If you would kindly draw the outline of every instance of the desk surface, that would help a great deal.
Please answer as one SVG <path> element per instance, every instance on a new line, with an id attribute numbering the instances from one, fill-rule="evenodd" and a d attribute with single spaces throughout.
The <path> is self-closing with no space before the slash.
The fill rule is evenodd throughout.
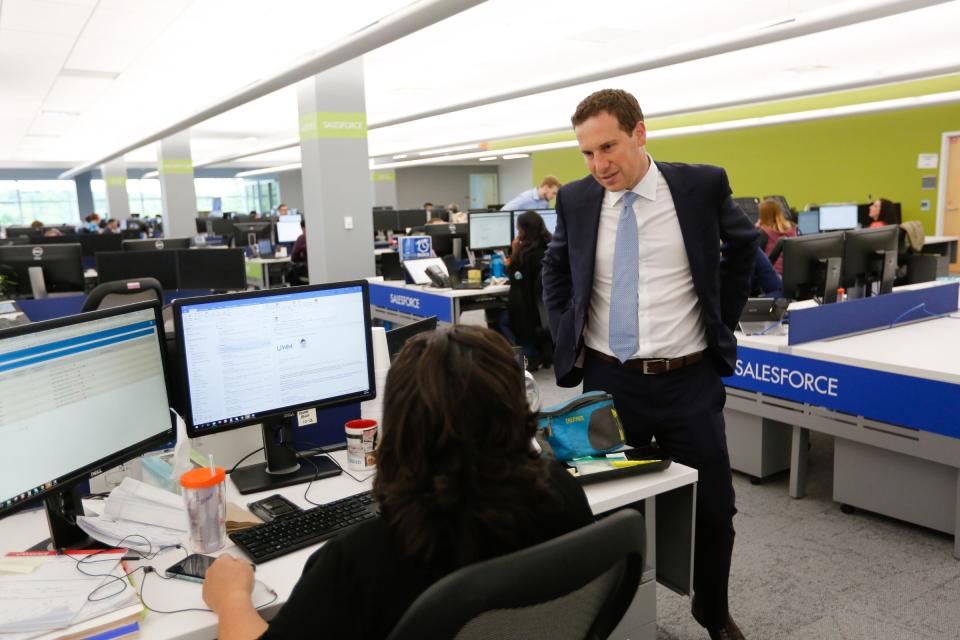
<path id="1" fill-rule="evenodd" d="M 924 239 L 924 244 L 938 244 L 943 243 L 958 242 L 960 239 L 960 237 L 954 236 L 926 236 Z"/>
<path id="2" fill-rule="evenodd" d="M 601 513 L 697 482 L 697 471 L 674 462 L 666 471 L 589 485 L 584 489 L 594 514 Z M 207 639 L 216 637 L 216 617 L 210 612 L 185 612 L 171 615 L 148 613 L 141 626 L 141 637 L 149 640 L 162 638 Z M 259 565 L 256 572 L 256 578 L 277 591 L 278 601 L 260 611 L 268 618 L 288 599 L 307 559 L 320 545 L 316 545 Z M 171 610 L 192 607 L 204 607 L 201 595 L 201 585 L 180 580 L 163 581 L 152 575 L 147 581 L 143 596 L 148 605 L 155 609 Z M 46 535 L 46 522 L 42 509 L 11 516 L 0 523 L 2 546 L 0 552 L 24 550 Z M 326 502 L 370 489 L 372 473 L 362 482 L 357 482 L 346 474 L 312 483 L 308 496 L 313 502 Z M 278 490 L 287 498 L 304 507 L 310 506 L 304 499 L 306 483 Z M 228 498 L 236 504 L 243 505 L 272 493 L 239 495 L 232 482 L 228 482 Z M 149 563 L 161 571 L 183 557 L 182 551 L 171 550 Z M 259 584 L 254 593 L 255 604 L 269 599 Z M 215 555 L 225 552 L 244 558 L 242 553 L 232 543 Z M 346 452 L 341 451 L 331 454 L 346 467 Z"/>
<path id="3" fill-rule="evenodd" d="M 377 278 L 368 278 L 371 286 L 375 285 L 393 288 L 401 290 L 409 290 L 451 298 L 458 298 L 475 297 L 489 295 L 500 295 L 508 293 L 510 288 L 509 284 L 497 285 L 490 285 L 482 289 L 457 290 L 446 288 L 438 288 L 426 285 L 407 284 L 401 281 L 387 281 L 378 276 Z"/>

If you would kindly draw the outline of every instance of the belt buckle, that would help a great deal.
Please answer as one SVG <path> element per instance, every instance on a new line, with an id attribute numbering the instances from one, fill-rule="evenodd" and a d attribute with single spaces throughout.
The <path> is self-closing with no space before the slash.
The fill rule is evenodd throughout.
<path id="1" fill-rule="evenodd" d="M 656 374 L 658 372 L 648 370 L 648 365 L 664 363 L 669 362 L 664 358 L 657 359 L 651 359 L 643 361 L 643 366 L 642 370 L 643 374 L 648 375 Z M 668 367 L 669 370 L 669 364 Z"/>

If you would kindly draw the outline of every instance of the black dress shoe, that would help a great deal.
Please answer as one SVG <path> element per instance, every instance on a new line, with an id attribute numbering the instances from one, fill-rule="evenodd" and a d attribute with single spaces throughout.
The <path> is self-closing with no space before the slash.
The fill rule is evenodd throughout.
<path id="1" fill-rule="evenodd" d="M 714 629 L 707 629 L 711 640 L 745 640 L 745 637 L 728 613 L 727 621 L 722 627 Z"/>

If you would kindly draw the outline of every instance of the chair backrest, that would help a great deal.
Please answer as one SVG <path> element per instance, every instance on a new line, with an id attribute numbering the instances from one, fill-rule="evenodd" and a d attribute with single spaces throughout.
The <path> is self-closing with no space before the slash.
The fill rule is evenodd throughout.
<path id="1" fill-rule="evenodd" d="M 154 278 L 143 277 L 138 278 L 101 283 L 92 290 L 84 301 L 81 312 L 85 312 L 114 307 L 146 301 L 163 301 L 163 291 L 160 282 Z"/>
<path id="2" fill-rule="evenodd" d="M 529 640 L 604 639 L 613 631 L 632 601 L 643 570 L 642 553 L 645 533 L 643 516 L 628 508 L 591 525 L 526 549 L 460 569 L 434 584 L 418 597 L 394 628 L 387 640 L 421 640 L 444 639 L 469 640 L 515 638 Z"/>

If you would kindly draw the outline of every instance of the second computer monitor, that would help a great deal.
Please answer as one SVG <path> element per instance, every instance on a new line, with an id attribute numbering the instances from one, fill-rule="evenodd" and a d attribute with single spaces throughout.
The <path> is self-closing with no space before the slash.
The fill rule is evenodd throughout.
<path id="1" fill-rule="evenodd" d="M 547 210 L 534 210 L 543 219 L 546 229 L 552 236 L 555 232 L 557 221 L 557 215 L 555 210 L 551 209 Z M 519 233 L 519 228 L 517 224 L 520 215 L 526 212 L 524 211 L 514 211 L 513 214 L 514 236 L 515 238 Z"/>
<path id="2" fill-rule="evenodd" d="M 819 219 L 819 211 L 815 210 L 799 212 L 797 216 L 797 234 L 803 236 L 812 235 L 820 232 Z"/>
<path id="3" fill-rule="evenodd" d="M 207 289 L 219 291 L 234 291 L 246 289 L 246 277 L 244 251 L 240 249 L 192 249 L 177 251 L 178 288 L 182 290 L 200 290 Z"/>
<path id="4" fill-rule="evenodd" d="M 513 212 L 507 211 L 503 212 L 469 213 L 469 247 L 474 250 L 496 249 L 509 247 L 513 238 Z"/>
<path id="5" fill-rule="evenodd" d="M 123 240 L 122 245 L 123 250 L 128 251 L 144 251 L 161 250 L 188 249 L 191 243 L 190 238 L 151 238 L 153 239 L 135 240 Z"/>
<path id="6" fill-rule="evenodd" d="M 840 284 L 840 264 L 843 253 L 843 233 L 835 232 L 783 239 L 783 296 L 799 300 L 803 300 L 818 297 L 827 302 L 836 301 L 836 291 Z"/>
<path id="7" fill-rule="evenodd" d="M 16 282 L 18 294 L 29 295 L 32 290 L 30 276 L 30 267 L 41 267 L 45 287 L 48 292 L 84 291 L 84 273 L 81 256 L 82 250 L 80 244 L 53 245 L 16 245 L 0 247 L 0 267 L 5 267 L 12 280 Z"/>
<path id="8" fill-rule="evenodd" d="M 832 231 L 856 229 L 858 225 L 857 204 L 844 204 L 842 205 L 822 205 L 819 209 L 819 227 L 821 231 Z"/>
<path id="9" fill-rule="evenodd" d="M 891 293 L 896 272 L 899 235 L 899 227 L 894 224 L 882 227 L 852 230 L 845 233 L 841 285 L 861 297 L 871 295 L 874 283 L 880 283 L 875 293 Z"/>
<path id="10" fill-rule="evenodd" d="M 96 254 L 96 268 L 99 283 L 145 277 L 149 277 L 157 279 L 165 290 L 174 290 L 178 287 L 176 251 L 172 250 L 162 250 L 158 251 L 133 251 L 101 252 Z"/>
<path id="11" fill-rule="evenodd" d="M 234 244 L 236 247 L 257 245 L 258 241 L 264 239 L 273 241 L 273 223 L 270 221 L 258 221 L 256 222 L 238 222 L 233 224 L 234 234 Z"/>

